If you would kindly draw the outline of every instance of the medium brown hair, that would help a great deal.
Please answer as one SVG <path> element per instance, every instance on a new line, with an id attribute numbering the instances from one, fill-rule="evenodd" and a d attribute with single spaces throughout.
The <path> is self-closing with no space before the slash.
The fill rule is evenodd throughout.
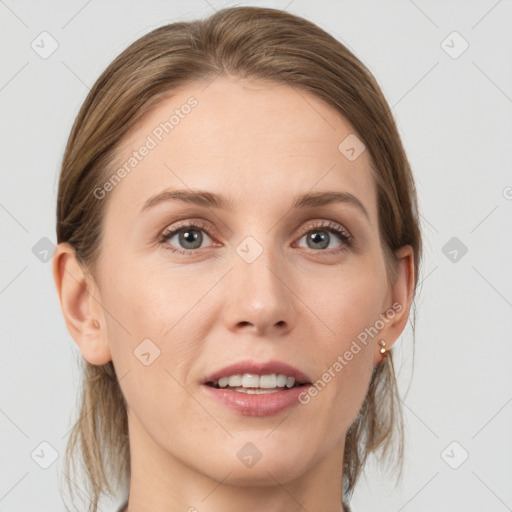
<path id="1" fill-rule="evenodd" d="M 394 283 L 396 266 L 395 250 L 409 243 L 414 251 L 414 294 L 416 290 L 422 245 L 413 176 L 390 109 L 373 75 L 344 45 L 319 27 L 300 17 L 276 9 L 251 7 L 235 7 L 221 10 L 206 19 L 169 24 L 155 29 L 134 42 L 115 59 L 100 76 L 89 93 L 76 118 L 65 149 L 60 176 L 57 207 L 57 241 L 71 243 L 81 266 L 94 275 L 102 240 L 102 225 L 107 199 L 98 200 L 92 192 L 112 175 L 116 153 L 123 139 L 141 118 L 177 88 L 196 82 L 209 82 L 220 76 L 265 80 L 289 86 L 316 95 L 346 118 L 370 154 L 371 170 L 377 189 L 379 232 L 389 283 Z M 82 360 L 84 367 L 79 417 L 71 430 L 65 457 L 69 490 L 73 491 L 69 467 L 75 468 L 75 456 L 81 455 L 92 512 L 96 512 L 102 494 L 113 495 L 114 486 L 130 479 L 130 456 L 126 405 L 112 362 L 96 366 Z M 402 470 L 403 438 L 403 418 L 391 351 L 374 370 L 361 410 L 346 434 L 342 488 L 344 501 L 351 496 L 369 453 L 374 453 L 384 460 L 392 451 L 392 440 L 397 437 L 396 454 Z"/>

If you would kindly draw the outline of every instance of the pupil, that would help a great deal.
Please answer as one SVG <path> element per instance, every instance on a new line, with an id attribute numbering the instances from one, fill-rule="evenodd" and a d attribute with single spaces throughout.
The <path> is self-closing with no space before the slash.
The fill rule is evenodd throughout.
<path id="1" fill-rule="evenodd" d="M 187 248 L 187 244 L 193 244 L 199 240 L 199 244 L 198 248 L 201 244 L 201 240 L 202 242 L 201 236 L 198 231 L 190 230 L 188 230 L 183 232 L 180 238 L 180 242 L 184 243 Z M 193 249 L 198 247 L 188 247 Z"/>
<path id="2" fill-rule="evenodd" d="M 311 239 L 313 239 L 313 242 L 318 246 L 317 242 L 323 242 L 325 243 L 319 245 L 323 248 L 327 247 L 329 242 L 327 233 L 324 231 L 318 231 L 311 235 Z"/>

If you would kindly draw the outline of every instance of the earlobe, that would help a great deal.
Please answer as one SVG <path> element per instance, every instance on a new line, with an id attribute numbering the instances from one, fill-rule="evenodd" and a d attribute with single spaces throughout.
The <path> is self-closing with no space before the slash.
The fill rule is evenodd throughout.
<path id="1" fill-rule="evenodd" d="M 79 348 L 85 360 L 92 364 L 100 365 L 108 362 L 112 359 L 107 339 L 105 318 L 101 309 L 99 293 L 92 277 L 86 274 L 76 258 L 74 247 L 67 243 L 60 243 L 56 248 L 53 258 L 52 265 L 53 275 L 61 307 L 67 328 Z"/>

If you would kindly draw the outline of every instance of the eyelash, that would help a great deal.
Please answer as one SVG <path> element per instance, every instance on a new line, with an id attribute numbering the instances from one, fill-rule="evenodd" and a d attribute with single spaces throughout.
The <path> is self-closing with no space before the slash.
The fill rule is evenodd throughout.
<path id="1" fill-rule="evenodd" d="M 332 221 L 315 221 L 306 225 L 305 229 L 300 238 L 314 230 L 325 230 L 337 234 L 346 246 L 339 249 L 333 250 L 324 250 L 316 251 L 312 249 L 315 252 L 325 252 L 332 255 L 341 253 L 352 247 L 354 240 L 353 236 L 346 230 L 336 223 Z M 171 252 L 191 256 L 195 256 L 200 249 L 195 249 L 187 250 L 175 248 L 171 246 L 167 243 L 173 236 L 183 230 L 192 228 L 206 232 L 211 239 L 213 237 L 209 232 L 206 224 L 200 221 L 192 221 L 179 224 L 171 229 L 165 229 L 159 236 L 158 243 Z"/>

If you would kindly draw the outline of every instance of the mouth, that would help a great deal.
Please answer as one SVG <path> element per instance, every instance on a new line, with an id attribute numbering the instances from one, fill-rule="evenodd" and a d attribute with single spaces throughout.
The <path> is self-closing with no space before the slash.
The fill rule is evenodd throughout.
<path id="1" fill-rule="evenodd" d="M 246 360 L 225 367 L 216 371 L 205 378 L 201 383 L 215 388 L 237 390 L 242 393 L 249 389 L 262 390 L 265 392 L 281 391 L 312 383 L 309 378 L 304 372 L 282 361 L 276 361 L 260 362 L 253 360 Z"/>
<path id="2" fill-rule="evenodd" d="M 301 382 L 292 376 L 284 374 L 267 374 L 259 375 L 255 373 L 246 373 L 242 374 L 237 374 L 221 377 L 216 380 L 206 382 L 205 384 L 216 389 L 224 389 L 240 393 L 253 394 L 264 394 L 280 392 L 307 385 L 309 382 Z"/>
<path id="3" fill-rule="evenodd" d="M 253 361 L 243 361 L 226 367 L 211 374 L 201 382 L 202 388 L 208 397 L 224 407 L 246 416 L 272 416 L 278 414 L 288 408 L 299 405 L 299 398 L 306 386 L 311 385 L 311 379 L 295 367 L 280 361 L 261 362 Z"/>

